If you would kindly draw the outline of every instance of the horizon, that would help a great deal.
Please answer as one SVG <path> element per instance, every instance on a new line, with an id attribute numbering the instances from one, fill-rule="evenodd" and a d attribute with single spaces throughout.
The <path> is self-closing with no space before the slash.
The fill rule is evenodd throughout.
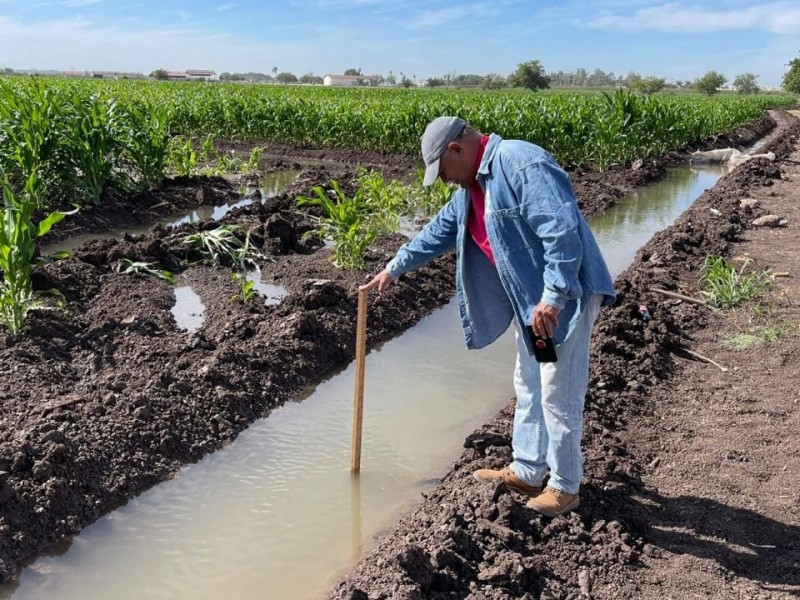
<path id="1" fill-rule="evenodd" d="M 0 66 L 18 71 L 113 71 L 149 74 L 155 70 L 210 69 L 218 73 L 272 73 L 273 67 L 300 76 L 307 73 L 323 76 L 355 68 L 367 75 L 404 75 L 419 82 L 444 75 L 489 74 L 510 75 L 522 61 L 539 60 L 546 73 L 601 70 L 625 77 L 629 72 L 672 80 L 695 80 L 712 69 L 723 74 L 730 84 L 739 73 L 755 73 L 762 88 L 779 88 L 789 61 L 800 55 L 800 8 L 796 2 L 780 1 L 753 4 L 747 0 L 717 0 L 710 2 L 631 0 L 568 0 L 564 2 L 541 2 L 533 9 L 520 0 L 462 3 L 445 0 L 433 10 L 419 0 L 293 0 L 265 7 L 251 0 L 220 2 L 177 0 L 166 5 L 150 1 L 113 3 L 108 0 L 45 0 L 31 5 L 21 0 L 0 0 Z"/>

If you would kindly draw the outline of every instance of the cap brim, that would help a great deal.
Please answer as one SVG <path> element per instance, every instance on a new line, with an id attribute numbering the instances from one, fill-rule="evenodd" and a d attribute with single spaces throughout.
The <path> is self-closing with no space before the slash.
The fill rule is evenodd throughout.
<path id="1" fill-rule="evenodd" d="M 439 159 L 437 159 L 427 166 L 423 180 L 423 186 L 428 187 L 434 184 L 439 175 Z"/>

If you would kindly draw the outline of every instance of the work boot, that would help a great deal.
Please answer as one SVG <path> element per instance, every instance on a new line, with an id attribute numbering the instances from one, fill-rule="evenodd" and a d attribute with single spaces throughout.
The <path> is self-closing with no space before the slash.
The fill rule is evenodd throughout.
<path id="1" fill-rule="evenodd" d="M 498 483 L 502 481 L 509 487 L 524 494 L 534 496 L 542 493 L 542 486 L 533 486 L 526 483 L 517 476 L 509 466 L 500 470 L 486 469 L 482 469 L 478 470 L 473 473 L 474 478 L 481 482 Z"/>
<path id="2" fill-rule="evenodd" d="M 527 502 L 528 507 L 545 516 L 550 517 L 554 517 L 562 515 L 577 508 L 581 502 L 578 494 L 570 494 L 558 489 L 549 486 L 545 488 L 544 492 Z"/>

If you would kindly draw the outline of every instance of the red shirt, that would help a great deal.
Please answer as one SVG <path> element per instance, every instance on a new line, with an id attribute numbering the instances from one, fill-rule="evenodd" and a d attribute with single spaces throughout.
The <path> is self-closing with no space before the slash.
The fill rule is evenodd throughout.
<path id="1" fill-rule="evenodd" d="M 469 188 L 471 203 L 471 209 L 469 214 L 467 228 L 471 237 L 494 266 L 496 264 L 493 255 L 486 228 L 485 217 L 485 194 L 483 189 L 479 182 L 475 178 Z M 489 138 L 490 137 L 483 135 L 480 142 L 476 159 L 476 171 L 479 167 Z"/>

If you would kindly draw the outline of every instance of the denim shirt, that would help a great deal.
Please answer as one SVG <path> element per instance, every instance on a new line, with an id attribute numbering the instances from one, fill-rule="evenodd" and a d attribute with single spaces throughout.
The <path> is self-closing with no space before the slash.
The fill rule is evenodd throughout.
<path id="1" fill-rule="evenodd" d="M 457 251 L 456 282 L 457 296 L 467 348 L 482 348 L 497 339 L 515 318 L 521 327 L 529 325 L 535 308 L 540 300 L 559 309 L 558 326 L 553 332 L 554 342 L 559 345 L 569 336 L 592 296 L 602 293 L 604 306 L 613 303 L 615 296 L 612 279 L 596 241 L 578 207 L 568 176 L 546 150 L 527 142 L 505 139 L 492 133 L 485 149 L 476 177 L 485 190 L 485 222 L 496 265 L 492 265 L 467 232 L 468 215 L 471 205 L 467 189 L 459 189 L 417 236 L 401 247 L 386 268 L 394 278 L 419 267 L 455 246 Z M 531 354 L 531 341 L 525 336 Z"/>

